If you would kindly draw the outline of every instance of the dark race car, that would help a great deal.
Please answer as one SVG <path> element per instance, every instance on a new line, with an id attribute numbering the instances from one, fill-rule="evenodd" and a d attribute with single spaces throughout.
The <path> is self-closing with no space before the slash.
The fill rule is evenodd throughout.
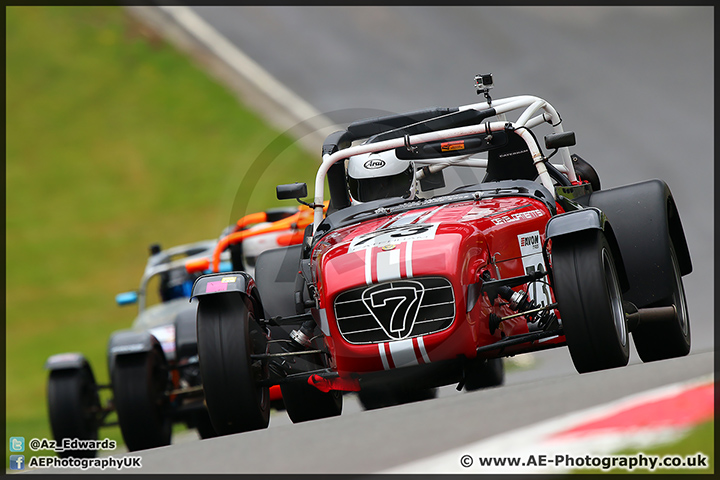
<path id="1" fill-rule="evenodd" d="M 251 272 L 256 258 L 263 250 L 301 243 L 304 229 L 312 220 L 313 212 L 305 206 L 277 208 L 244 216 L 228 229 L 219 240 L 208 240 L 162 250 L 158 245 L 153 245 L 138 290 L 119 294 L 115 299 L 119 305 L 138 304 L 138 314 L 130 329 L 112 333 L 108 348 L 108 365 L 112 385 L 97 385 L 90 364 L 81 353 L 66 353 L 54 355 L 47 360 L 46 367 L 50 372 L 48 387 L 48 403 L 51 426 L 55 439 L 97 439 L 99 427 L 110 425 L 107 417 L 116 410 L 122 434 L 129 450 L 137 450 L 170 444 L 172 422 L 185 422 L 189 428 L 196 428 L 202 438 L 216 436 L 205 407 L 197 353 L 196 318 L 197 303 L 188 302 L 193 281 L 203 273 L 242 269 Z M 284 409 L 280 387 L 270 389 L 270 402 L 275 409 Z M 98 391 L 106 388 L 112 391 L 112 398 L 102 406 Z M 94 456 L 93 450 L 63 452 L 61 456 Z"/>
<path id="2" fill-rule="evenodd" d="M 693 269 L 677 207 L 666 183 L 657 179 L 604 190 L 593 167 L 568 148 L 575 145 L 575 133 L 564 131 L 559 114 L 547 100 L 527 95 L 493 100 L 489 94 L 491 75 L 476 76 L 477 90 L 486 101 L 454 108 L 438 108 L 357 121 L 326 139 L 313 195 L 314 221 L 302 244 L 265 251 L 256 259 L 254 276 L 242 271 L 204 275 L 194 283 L 192 297 L 197 303 L 198 352 L 209 414 L 217 433 L 226 434 L 268 427 L 268 387 L 280 384 L 289 418 L 298 422 L 341 414 L 343 391 L 356 391 L 372 400 L 383 394 L 416 395 L 450 383 L 469 391 L 503 383 L 502 357 L 566 346 L 579 373 L 627 365 L 631 335 L 643 362 L 686 355 L 690 349 L 690 328 L 682 277 Z M 304 198 L 307 194 L 305 183 L 278 186 L 278 198 Z M 330 191 L 330 207 L 323 213 L 325 187 Z M 544 128 L 544 150 L 535 138 Z"/>
<path id="3" fill-rule="evenodd" d="M 118 305 L 138 304 L 138 314 L 130 329 L 113 332 L 108 342 L 108 363 L 111 385 L 97 385 L 89 363 L 81 353 L 66 353 L 50 356 L 45 365 L 49 369 L 48 394 L 49 417 L 54 438 L 59 441 L 65 438 L 97 439 L 99 427 L 109 425 L 108 417 L 114 410 L 125 442 L 130 451 L 170 444 L 172 422 L 183 421 L 191 428 L 197 428 L 202 438 L 216 436 L 204 405 L 197 361 L 196 334 L 196 306 L 188 301 L 193 281 L 201 274 L 186 272 L 186 262 L 211 254 L 218 240 L 208 240 L 162 250 L 159 245 L 153 245 L 138 290 L 119 294 L 115 297 Z M 63 452 L 61 456 L 95 456 L 94 450 Z M 99 389 L 111 389 L 112 397 L 101 406 Z M 231 269 L 227 261 L 224 268 Z"/>

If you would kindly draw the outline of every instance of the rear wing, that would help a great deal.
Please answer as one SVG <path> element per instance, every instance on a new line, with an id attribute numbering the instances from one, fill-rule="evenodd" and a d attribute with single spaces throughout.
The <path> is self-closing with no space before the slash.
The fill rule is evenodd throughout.
<path id="1" fill-rule="evenodd" d="M 347 130 L 336 132 L 328 136 L 323 146 L 323 159 L 315 177 L 314 198 L 314 227 L 316 231 L 323 218 L 324 188 L 326 175 L 333 165 L 355 155 L 404 148 L 411 152 L 424 144 L 477 135 L 492 135 L 511 130 L 525 141 L 538 172 L 540 182 L 554 195 L 555 189 L 546 165 L 546 159 L 530 129 L 545 123 L 551 124 L 554 134 L 563 133 L 562 120 L 553 106 L 539 97 L 525 95 L 483 102 L 462 106 L 452 109 L 433 109 L 358 121 L 350 125 Z M 430 166 L 430 173 L 449 166 L 487 167 L 487 160 L 468 158 L 484 148 L 479 144 L 470 153 L 456 154 L 451 157 L 423 158 L 422 163 Z M 562 164 L 552 166 L 566 175 L 571 182 L 577 181 L 568 146 L 558 148 Z M 522 110 L 515 122 L 505 120 L 505 113 Z M 353 141 L 367 139 L 363 144 L 351 146 Z M 498 121 L 483 121 L 496 116 Z"/>

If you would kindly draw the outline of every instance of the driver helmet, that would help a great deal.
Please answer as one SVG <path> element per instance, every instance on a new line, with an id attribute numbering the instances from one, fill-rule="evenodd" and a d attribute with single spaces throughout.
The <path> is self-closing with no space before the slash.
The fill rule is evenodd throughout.
<path id="1" fill-rule="evenodd" d="M 348 176 L 348 186 L 353 201 L 363 202 L 392 197 L 400 197 L 411 200 L 415 198 L 416 191 L 415 166 L 413 161 L 399 160 L 392 149 L 387 151 L 367 153 L 349 157 L 347 170 Z"/>

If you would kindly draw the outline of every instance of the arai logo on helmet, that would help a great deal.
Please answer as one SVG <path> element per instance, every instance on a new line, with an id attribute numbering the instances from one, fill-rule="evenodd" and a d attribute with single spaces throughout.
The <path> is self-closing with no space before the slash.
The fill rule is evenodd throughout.
<path id="1" fill-rule="evenodd" d="M 376 158 L 374 158 L 369 160 L 364 163 L 364 168 L 367 169 L 378 169 L 383 167 L 387 164 L 382 159 Z"/>

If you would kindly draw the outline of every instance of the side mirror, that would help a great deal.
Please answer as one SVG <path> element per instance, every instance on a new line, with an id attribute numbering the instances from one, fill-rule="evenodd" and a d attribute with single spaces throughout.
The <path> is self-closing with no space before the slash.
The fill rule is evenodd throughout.
<path id="1" fill-rule="evenodd" d="M 291 184 L 279 185 L 276 188 L 276 195 L 279 200 L 294 199 L 298 199 L 307 197 L 307 185 L 304 183 L 295 183 Z"/>
<path id="2" fill-rule="evenodd" d="M 122 293 L 116 295 L 115 299 L 117 304 L 121 306 L 129 305 L 137 303 L 138 299 L 138 293 L 135 291 L 126 292 Z"/>
<path id="3" fill-rule="evenodd" d="M 546 149 L 551 150 L 558 149 L 558 148 L 574 146 L 576 143 L 575 133 L 571 131 L 566 132 L 549 134 L 544 137 Z"/>

